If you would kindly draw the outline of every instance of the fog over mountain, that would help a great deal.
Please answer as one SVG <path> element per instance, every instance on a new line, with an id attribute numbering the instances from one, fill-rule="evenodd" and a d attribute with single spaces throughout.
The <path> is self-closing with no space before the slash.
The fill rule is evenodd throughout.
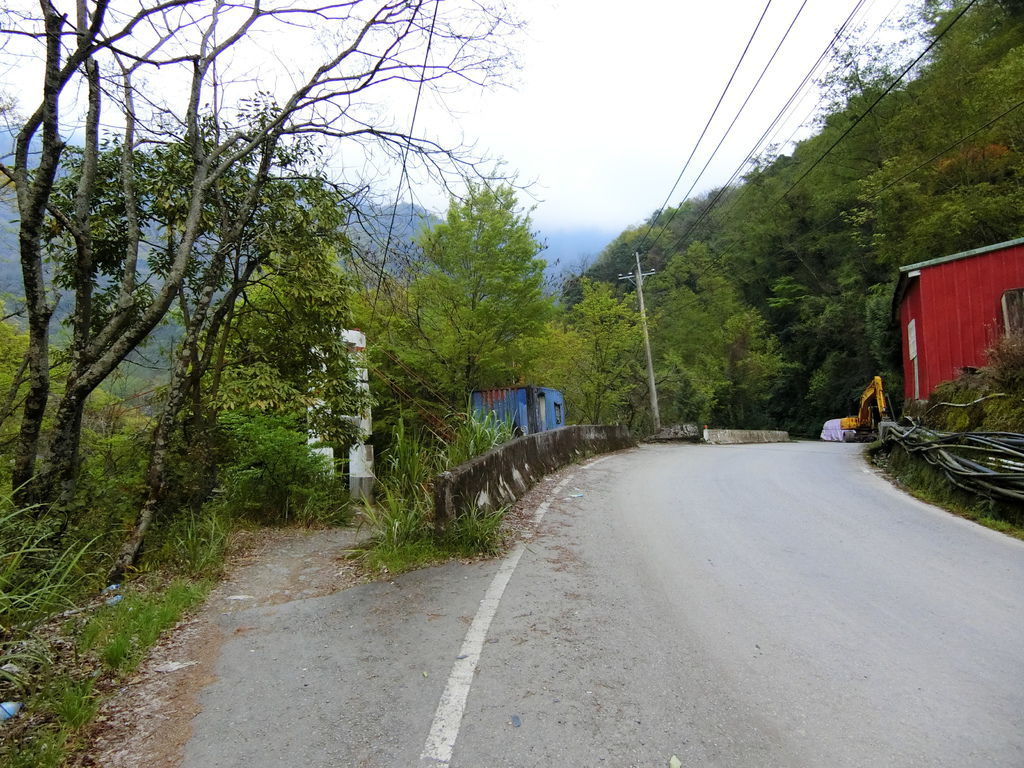
<path id="1" fill-rule="evenodd" d="M 545 248 L 540 255 L 547 261 L 547 273 L 549 277 L 555 277 L 566 273 L 573 274 L 580 274 L 614 238 L 619 233 L 595 228 L 575 228 L 571 229 L 541 230 L 536 233 L 538 239 Z"/>

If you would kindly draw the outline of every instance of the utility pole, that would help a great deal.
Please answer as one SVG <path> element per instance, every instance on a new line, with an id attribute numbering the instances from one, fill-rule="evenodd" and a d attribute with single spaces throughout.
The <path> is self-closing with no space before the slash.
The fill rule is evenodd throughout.
<path id="1" fill-rule="evenodd" d="M 653 431 L 657 432 L 661 430 L 661 426 L 652 355 L 649 338 L 642 284 L 644 277 L 654 274 L 654 270 L 643 272 L 640 265 L 639 253 L 635 251 L 636 275 L 626 274 L 618 275 L 619 279 L 634 280 L 637 288 L 646 360 L 651 407 Z"/>

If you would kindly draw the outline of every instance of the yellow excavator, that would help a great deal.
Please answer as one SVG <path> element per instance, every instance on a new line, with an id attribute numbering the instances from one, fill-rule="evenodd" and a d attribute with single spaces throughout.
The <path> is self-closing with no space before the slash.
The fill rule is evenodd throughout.
<path id="1" fill-rule="evenodd" d="M 858 415 L 837 419 L 826 421 L 821 434 L 821 440 L 845 442 L 873 440 L 877 435 L 879 421 L 889 420 L 893 418 L 880 376 L 875 376 L 861 395 Z"/>

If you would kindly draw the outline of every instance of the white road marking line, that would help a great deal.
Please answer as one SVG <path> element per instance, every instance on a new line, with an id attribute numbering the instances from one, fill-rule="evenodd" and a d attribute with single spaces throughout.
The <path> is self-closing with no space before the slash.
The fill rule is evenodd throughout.
<path id="1" fill-rule="evenodd" d="M 582 466 L 583 469 L 588 469 L 598 464 L 611 458 L 611 456 L 605 456 L 594 460 Z"/>
<path id="2" fill-rule="evenodd" d="M 521 542 L 505 558 L 494 577 L 467 632 L 441 697 L 420 760 L 443 766 L 449 766 L 464 713 L 470 689 L 490 624 L 495 615 L 502 596 L 525 549 Z M 548 499 L 539 505 L 533 519 L 535 524 L 539 524 L 551 503 L 568 481 L 568 477 L 560 481 L 553 489 Z"/>

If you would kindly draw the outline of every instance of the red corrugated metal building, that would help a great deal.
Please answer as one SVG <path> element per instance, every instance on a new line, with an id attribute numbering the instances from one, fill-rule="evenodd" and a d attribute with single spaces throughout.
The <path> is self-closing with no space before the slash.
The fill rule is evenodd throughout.
<path id="1" fill-rule="evenodd" d="M 903 346 L 904 394 L 907 399 L 925 399 L 938 384 L 955 378 L 960 369 L 984 366 L 986 352 L 1008 328 L 1020 331 L 1020 310 L 1024 296 L 1024 238 L 902 267 L 896 294 Z"/>

